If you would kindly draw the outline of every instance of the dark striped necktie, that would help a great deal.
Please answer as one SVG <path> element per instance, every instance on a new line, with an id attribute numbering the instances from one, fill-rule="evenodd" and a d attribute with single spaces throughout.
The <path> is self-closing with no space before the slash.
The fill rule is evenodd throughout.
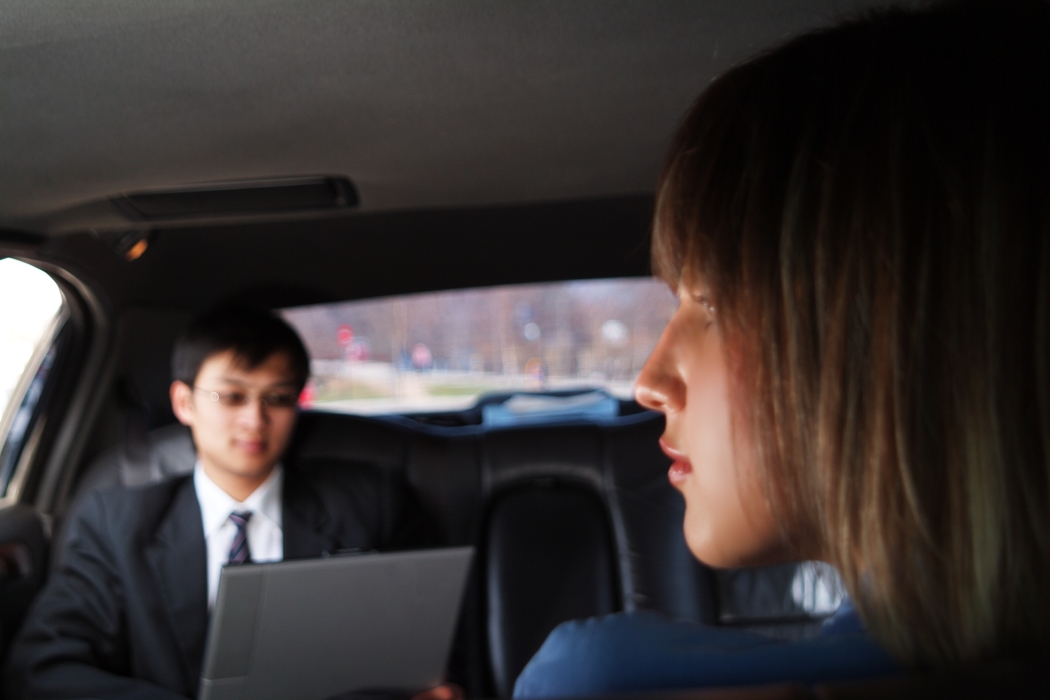
<path id="1" fill-rule="evenodd" d="M 233 522 L 237 529 L 236 533 L 232 541 L 227 562 L 230 565 L 238 565 L 252 562 L 247 535 L 247 525 L 252 516 L 252 511 L 243 511 L 241 512 L 233 512 L 229 515 L 229 519 Z"/>

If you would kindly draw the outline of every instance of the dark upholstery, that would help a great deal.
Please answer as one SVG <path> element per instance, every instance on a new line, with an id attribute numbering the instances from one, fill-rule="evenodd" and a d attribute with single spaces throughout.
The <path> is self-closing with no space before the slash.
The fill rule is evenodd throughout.
<path id="1" fill-rule="evenodd" d="M 617 533 L 625 609 L 656 610 L 674 618 L 705 624 L 715 624 L 718 619 L 715 573 L 696 560 L 686 546 L 682 530 L 685 508 L 683 497 L 669 484 L 667 473 L 670 461 L 659 448 L 658 441 L 664 427 L 663 417 L 651 414 L 647 420 L 634 421 L 604 432 L 603 457 L 607 498 Z"/>
<path id="2" fill-rule="evenodd" d="M 0 559 L 0 655 L 6 653 L 8 645 L 15 635 L 30 604 L 43 585 L 47 572 L 48 545 L 44 521 L 36 510 L 26 504 L 13 504 L 5 507 L 5 516 L 0 526 Z"/>
<path id="3" fill-rule="evenodd" d="M 429 543 L 450 545 L 475 544 L 479 548 L 450 665 L 451 677 L 465 685 L 470 696 L 508 696 L 521 669 L 553 627 L 564 620 L 622 610 L 653 609 L 675 618 L 710 624 L 722 623 L 720 601 L 735 611 L 746 609 L 747 600 L 719 600 L 719 593 L 740 589 L 725 585 L 727 574 L 716 574 L 697 562 L 687 551 L 681 527 L 685 504 L 667 480 L 668 461 L 656 444 L 664 423 L 658 414 L 640 413 L 590 423 L 487 429 L 478 426 L 438 427 L 404 418 L 372 418 L 304 411 L 285 462 L 298 469 L 336 467 L 408 482 L 430 524 Z M 75 498 L 100 485 L 152 483 L 191 470 L 196 457 L 188 431 L 177 424 L 132 437 L 100 456 L 78 479 Z M 779 570 L 773 580 L 781 599 L 789 599 L 791 579 Z M 786 618 L 795 634 L 809 621 L 794 614 Z M 762 625 L 771 622 L 763 612 Z"/>
<path id="4" fill-rule="evenodd" d="M 97 458 L 91 466 L 78 481 L 77 497 L 90 489 L 123 484 L 129 486 L 139 486 L 155 483 L 192 471 L 196 455 L 189 429 L 180 424 L 173 424 L 130 438 L 125 442 L 115 446 Z"/>
<path id="5" fill-rule="evenodd" d="M 607 522 L 607 510 L 597 493 L 589 487 L 550 478 L 527 481 L 493 497 L 486 522 L 483 552 L 487 621 L 487 636 L 494 683 L 499 697 L 510 697 L 516 678 L 553 628 L 563 621 L 615 612 L 621 608 L 613 543 Z"/>

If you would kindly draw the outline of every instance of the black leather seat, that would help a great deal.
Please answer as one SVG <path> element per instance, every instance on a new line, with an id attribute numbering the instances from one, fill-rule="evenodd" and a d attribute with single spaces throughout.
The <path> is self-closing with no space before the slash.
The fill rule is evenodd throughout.
<path id="1" fill-rule="evenodd" d="M 552 629 L 563 621 L 624 610 L 653 609 L 677 618 L 712 623 L 716 620 L 711 573 L 689 555 L 681 530 L 683 503 L 666 479 L 668 461 L 656 444 L 664 424 L 661 417 L 645 413 L 592 424 L 537 426 L 485 431 L 480 437 L 485 506 L 481 530 L 482 626 L 491 681 L 488 691 L 501 697 L 510 696 L 518 674 Z"/>
<path id="2" fill-rule="evenodd" d="M 43 585 L 47 571 L 48 547 L 44 521 L 36 510 L 25 504 L 8 505 L 0 534 L 0 573 L 0 589 L 4 593 L 0 598 L 0 655 L 5 654 L 8 646 L 21 624 L 22 620 L 32 601 Z"/>
<path id="3" fill-rule="evenodd" d="M 466 599 L 452 666 L 453 678 L 464 684 L 470 696 L 508 696 L 522 667 L 554 626 L 565 620 L 622 610 L 653 609 L 674 618 L 720 625 L 719 591 L 727 590 L 719 576 L 696 561 L 687 550 L 681 529 L 685 504 L 666 479 L 668 461 L 656 445 L 664 423 L 660 415 L 643 412 L 590 423 L 486 429 L 480 426 L 438 427 L 405 419 L 381 419 L 304 411 L 286 459 L 298 468 L 337 466 L 360 473 L 363 479 L 407 482 L 429 516 L 431 544 L 478 545 L 476 568 Z M 191 471 L 196 456 L 187 429 L 177 425 L 151 431 L 104 452 L 81 476 L 75 493 L 110 484 L 141 485 Z M 747 600 L 725 600 L 728 610 L 746 609 Z M 779 586 L 790 580 L 778 573 Z M 795 627 L 806 620 L 788 619 Z"/>
<path id="4" fill-rule="evenodd" d="M 509 698 L 518 675 L 554 627 L 564 621 L 611 613 L 621 608 L 615 549 L 608 522 L 608 512 L 597 493 L 586 485 L 552 478 L 538 478 L 504 489 L 491 499 L 485 527 L 485 540 L 481 549 L 485 586 L 488 648 L 496 694 Z"/>

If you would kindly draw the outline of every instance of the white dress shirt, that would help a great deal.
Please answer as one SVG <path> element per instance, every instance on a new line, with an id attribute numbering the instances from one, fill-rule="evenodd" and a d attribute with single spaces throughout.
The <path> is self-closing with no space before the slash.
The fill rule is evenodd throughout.
<path id="1" fill-rule="evenodd" d="M 253 514 L 246 527 L 248 544 L 252 562 L 281 561 L 283 556 L 282 505 L 283 469 L 279 463 L 264 482 L 243 502 L 239 502 L 225 492 L 208 477 L 198 460 L 195 466 L 193 479 L 201 513 L 207 552 L 207 577 L 209 610 L 215 605 L 221 569 L 227 561 L 231 544 L 237 531 L 236 525 L 228 518 L 232 512 L 249 511 Z"/>

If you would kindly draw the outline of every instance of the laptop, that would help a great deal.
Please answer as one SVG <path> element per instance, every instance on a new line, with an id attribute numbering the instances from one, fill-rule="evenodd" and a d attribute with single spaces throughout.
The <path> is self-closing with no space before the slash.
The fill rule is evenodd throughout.
<path id="1" fill-rule="evenodd" d="M 208 635 L 199 695 L 200 700 L 322 700 L 347 692 L 373 690 L 415 692 L 441 683 L 472 555 L 472 547 L 389 553 L 350 554 L 314 559 L 223 567 Z"/>

